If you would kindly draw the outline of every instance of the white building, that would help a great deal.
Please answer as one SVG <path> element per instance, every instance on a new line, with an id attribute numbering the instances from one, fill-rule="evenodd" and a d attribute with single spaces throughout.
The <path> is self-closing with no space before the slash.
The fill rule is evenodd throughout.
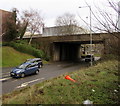
<path id="1" fill-rule="evenodd" d="M 61 26 L 49 27 L 43 28 L 43 32 L 42 36 L 54 36 L 67 35 L 80 34 L 84 34 L 89 33 L 89 31 L 80 27 L 79 27 L 75 25 L 70 25 L 68 26 Z"/>

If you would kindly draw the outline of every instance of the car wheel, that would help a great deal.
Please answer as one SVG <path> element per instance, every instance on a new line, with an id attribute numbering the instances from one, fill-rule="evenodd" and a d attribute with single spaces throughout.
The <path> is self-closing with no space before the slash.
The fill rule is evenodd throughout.
<path id="1" fill-rule="evenodd" d="M 39 70 L 38 70 L 34 73 L 37 74 L 39 73 Z"/>
<path id="2" fill-rule="evenodd" d="M 22 78 L 26 76 L 25 75 L 23 72 L 21 75 Z"/>
<path id="3" fill-rule="evenodd" d="M 40 64 L 39 67 L 40 68 L 43 66 Z"/>
<path id="4" fill-rule="evenodd" d="M 38 64 L 38 68 L 41 68 L 42 66 L 42 64 Z"/>

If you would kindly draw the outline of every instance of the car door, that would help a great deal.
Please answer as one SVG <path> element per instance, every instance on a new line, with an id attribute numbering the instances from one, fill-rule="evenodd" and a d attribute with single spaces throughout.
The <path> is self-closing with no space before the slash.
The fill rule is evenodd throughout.
<path id="1" fill-rule="evenodd" d="M 38 63 L 36 59 L 34 62 L 38 67 Z"/>
<path id="2" fill-rule="evenodd" d="M 36 62 L 38 66 L 38 68 L 41 68 L 42 66 L 42 61 L 41 60 L 37 60 Z"/>
<path id="3" fill-rule="evenodd" d="M 32 64 L 28 66 L 26 70 L 27 74 L 31 74 L 36 73 L 34 72 L 38 69 L 37 68 L 36 64 Z"/>

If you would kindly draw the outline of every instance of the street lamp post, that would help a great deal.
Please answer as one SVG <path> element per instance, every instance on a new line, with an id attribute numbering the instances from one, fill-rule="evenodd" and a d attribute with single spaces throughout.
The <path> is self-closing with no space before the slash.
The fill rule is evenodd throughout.
<path id="1" fill-rule="evenodd" d="M 93 65 L 92 54 L 92 27 L 91 29 L 92 25 L 91 27 L 92 23 L 91 18 L 91 14 L 92 10 L 91 12 L 91 6 L 84 6 L 82 7 L 78 7 L 80 8 L 84 8 L 88 7 L 90 11 L 90 43 L 91 55 L 91 62 L 90 60 L 91 67 Z"/>

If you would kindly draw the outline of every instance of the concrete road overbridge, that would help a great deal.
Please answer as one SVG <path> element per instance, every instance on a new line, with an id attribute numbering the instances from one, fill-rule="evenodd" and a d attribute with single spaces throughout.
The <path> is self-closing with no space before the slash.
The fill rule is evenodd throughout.
<path id="1" fill-rule="evenodd" d="M 77 60 L 80 56 L 79 52 L 81 47 L 81 44 L 90 44 L 90 34 L 79 34 L 77 35 L 70 35 L 54 36 L 38 37 L 34 37 L 32 43 L 37 44 L 39 44 L 39 48 L 43 50 L 50 56 L 53 61 L 57 61 L 72 60 Z M 95 33 L 97 34 L 92 34 L 92 43 L 95 44 L 103 44 L 104 46 L 104 53 L 107 53 L 106 39 L 107 40 L 109 36 L 109 34 L 103 33 Z"/>

